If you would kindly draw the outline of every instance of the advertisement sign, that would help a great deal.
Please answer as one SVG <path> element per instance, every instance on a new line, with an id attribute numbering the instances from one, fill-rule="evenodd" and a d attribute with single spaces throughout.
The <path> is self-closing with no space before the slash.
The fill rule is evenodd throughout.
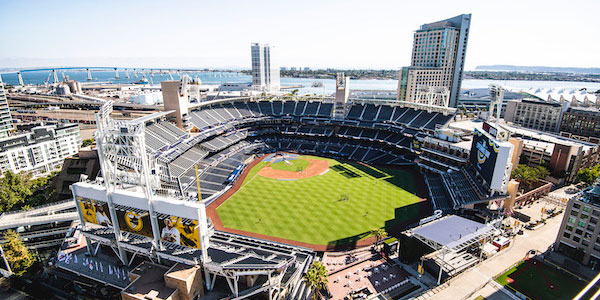
<path id="1" fill-rule="evenodd" d="M 122 207 L 119 207 L 116 211 L 117 216 L 120 230 L 153 238 L 150 216 L 148 211 L 142 211 L 134 209 L 130 209 Z"/>
<path id="2" fill-rule="evenodd" d="M 488 184 L 492 184 L 492 178 L 494 174 L 494 170 L 496 165 L 496 161 L 500 148 L 499 144 L 478 129 L 475 129 L 470 156 L 470 162 L 486 181 Z"/>
<path id="3" fill-rule="evenodd" d="M 178 245 L 196 248 L 200 249 L 198 226 L 198 222 L 197 221 L 174 216 L 165 216 L 159 219 L 159 225 L 161 237 L 159 238 L 163 241 L 173 243 Z"/>
<path id="4" fill-rule="evenodd" d="M 86 198 L 78 197 L 78 201 L 84 220 L 82 221 L 109 227 L 112 227 L 112 222 L 109 211 L 108 206 L 106 203 Z"/>

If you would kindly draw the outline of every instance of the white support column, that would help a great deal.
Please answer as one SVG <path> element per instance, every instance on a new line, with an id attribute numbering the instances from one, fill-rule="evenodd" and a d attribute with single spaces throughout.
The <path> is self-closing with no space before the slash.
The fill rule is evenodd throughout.
<path id="1" fill-rule="evenodd" d="M 211 278 L 210 273 L 206 267 L 204 267 L 204 280 L 207 290 L 212 290 L 211 282 Z"/>
<path id="2" fill-rule="evenodd" d="M 443 272 L 443 268 L 445 257 L 445 252 L 443 248 L 442 249 L 442 258 L 440 266 L 440 272 L 439 272 L 437 284 L 440 285 L 441 281 L 442 274 Z"/>
<path id="3" fill-rule="evenodd" d="M 239 296 L 239 289 L 238 285 L 239 277 L 236 275 L 234 278 L 234 286 L 235 290 L 234 294 L 236 298 L 237 297 Z"/>
<path id="4" fill-rule="evenodd" d="M 269 300 L 273 300 L 272 297 L 272 285 L 271 272 L 269 272 L 268 275 L 268 283 L 269 287 L 268 292 L 269 296 Z"/>

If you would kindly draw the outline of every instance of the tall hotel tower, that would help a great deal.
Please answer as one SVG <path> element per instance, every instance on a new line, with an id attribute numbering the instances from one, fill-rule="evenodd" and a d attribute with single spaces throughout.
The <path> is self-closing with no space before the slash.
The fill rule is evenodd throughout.
<path id="1" fill-rule="evenodd" d="M 403 67 L 399 75 L 398 100 L 410 102 L 423 102 L 424 93 L 434 90 L 447 95 L 447 100 L 444 105 L 451 107 L 456 107 L 461 85 L 470 24 L 471 14 L 463 14 L 452 18 L 432 23 L 422 25 L 414 34 L 414 38 L 411 67 Z"/>
<path id="2" fill-rule="evenodd" d="M 280 69 L 272 52 L 273 47 L 268 44 L 253 43 L 251 46 L 252 66 L 252 87 L 254 90 L 265 91 L 279 91 L 280 85 Z"/>

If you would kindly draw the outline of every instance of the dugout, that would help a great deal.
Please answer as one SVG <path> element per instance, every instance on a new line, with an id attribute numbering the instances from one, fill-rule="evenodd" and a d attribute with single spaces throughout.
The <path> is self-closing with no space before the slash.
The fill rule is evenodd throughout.
<path id="1" fill-rule="evenodd" d="M 499 224 L 500 219 L 486 224 L 474 221 L 455 215 L 449 215 L 444 217 L 419 226 L 410 231 L 412 236 L 432 248 L 434 252 L 422 257 L 423 267 L 431 273 L 438 275 L 438 284 L 447 278 L 455 276 L 479 262 L 481 258 L 481 247 L 493 237 L 500 234 L 499 230 L 495 228 L 494 224 Z"/>

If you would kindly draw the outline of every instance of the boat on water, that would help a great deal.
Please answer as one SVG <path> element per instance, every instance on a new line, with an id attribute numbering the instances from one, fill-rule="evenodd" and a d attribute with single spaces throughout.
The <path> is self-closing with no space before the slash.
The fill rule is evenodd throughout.
<path id="1" fill-rule="evenodd" d="M 149 84 L 149 83 L 148 79 L 144 76 L 141 80 L 134 82 L 134 84 Z"/>

